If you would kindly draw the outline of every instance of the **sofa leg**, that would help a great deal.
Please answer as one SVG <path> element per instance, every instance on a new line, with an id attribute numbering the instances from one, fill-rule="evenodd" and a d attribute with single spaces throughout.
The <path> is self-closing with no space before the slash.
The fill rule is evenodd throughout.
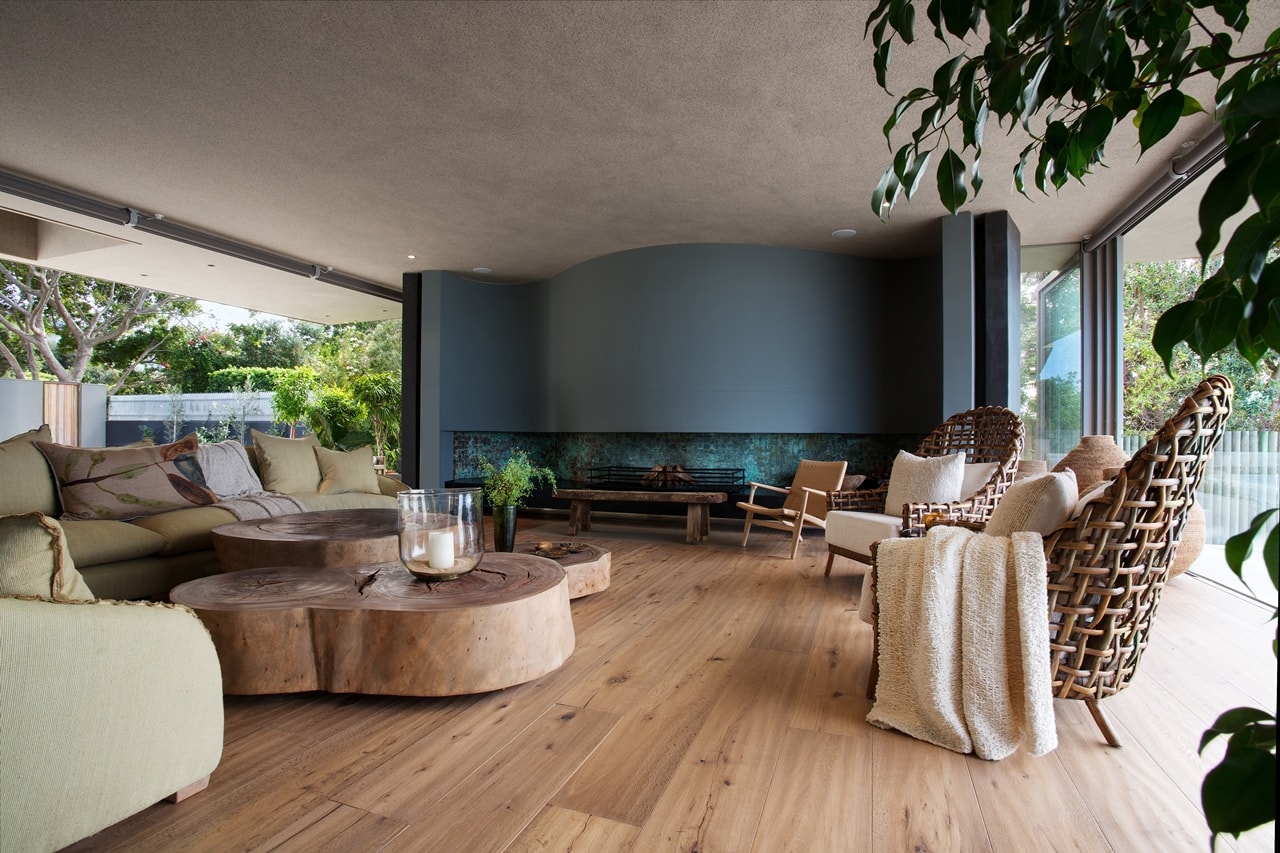
<path id="1" fill-rule="evenodd" d="M 210 777 L 206 776 L 180 789 L 166 798 L 169 802 L 178 803 L 206 789 L 209 785 Z"/>

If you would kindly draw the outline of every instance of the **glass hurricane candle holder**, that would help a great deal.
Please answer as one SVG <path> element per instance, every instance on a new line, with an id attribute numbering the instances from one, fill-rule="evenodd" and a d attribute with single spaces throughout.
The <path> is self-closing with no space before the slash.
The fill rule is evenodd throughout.
<path id="1" fill-rule="evenodd" d="M 398 529 L 400 558 L 407 570 L 416 577 L 425 580 L 446 580 L 459 577 L 475 569 L 483 555 L 482 491 L 478 488 L 407 490 L 398 493 Z"/>

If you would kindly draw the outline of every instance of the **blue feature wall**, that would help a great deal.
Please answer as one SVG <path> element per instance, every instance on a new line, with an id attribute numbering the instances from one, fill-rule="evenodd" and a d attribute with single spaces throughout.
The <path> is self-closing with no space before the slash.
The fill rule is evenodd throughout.
<path id="1" fill-rule="evenodd" d="M 943 260 L 939 256 L 893 261 L 760 245 L 692 244 L 634 249 L 588 261 L 544 281 L 515 285 L 485 283 L 438 271 L 422 274 L 423 375 L 439 376 L 438 390 L 424 387 L 423 412 L 438 406 L 438 422 L 425 418 L 421 436 L 424 464 L 417 485 L 434 486 L 463 472 L 457 449 L 473 445 L 469 434 L 577 434 L 599 451 L 610 437 L 643 434 L 714 435 L 719 460 L 735 457 L 734 441 L 749 455 L 753 435 L 839 436 L 871 441 L 878 459 L 884 444 L 903 445 L 947 417 L 943 400 Z M 560 468 L 560 459 L 540 462 Z"/>

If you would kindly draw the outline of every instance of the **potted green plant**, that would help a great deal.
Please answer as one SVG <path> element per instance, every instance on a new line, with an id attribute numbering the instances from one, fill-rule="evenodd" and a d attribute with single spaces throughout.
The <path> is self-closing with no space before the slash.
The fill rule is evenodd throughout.
<path id="1" fill-rule="evenodd" d="M 513 449 L 501 466 L 496 466 L 484 456 L 480 456 L 478 466 L 484 480 L 483 489 L 485 498 L 493 510 L 495 550 L 511 552 L 514 548 L 517 510 L 532 491 L 536 483 L 542 482 L 556 492 L 555 474 L 549 468 L 534 465 L 524 450 Z"/>

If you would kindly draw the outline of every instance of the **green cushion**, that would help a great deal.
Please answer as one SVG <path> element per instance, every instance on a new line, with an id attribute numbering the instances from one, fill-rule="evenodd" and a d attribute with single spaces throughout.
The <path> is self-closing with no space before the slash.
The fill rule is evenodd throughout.
<path id="1" fill-rule="evenodd" d="M 57 480 L 64 518 L 125 520 L 187 507 L 211 505 L 218 497 L 204 485 L 204 478 L 196 458 L 199 442 L 194 432 L 176 442 L 150 447 L 84 448 L 41 442 L 35 444 L 49 461 Z"/>
<path id="2" fill-rule="evenodd" d="M 368 446 L 361 447 L 348 452 L 338 451 L 317 446 L 312 448 L 322 477 L 317 490 L 319 494 L 363 493 L 370 494 L 380 494 L 379 482 L 373 467 L 372 449 Z"/>
<path id="3" fill-rule="evenodd" d="M 214 527 L 237 521 L 236 517 L 226 510 L 211 506 L 187 509 L 143 517 L 135 520 L 132 524 L 161 535 L 167 544 L 158 552 L 163 555 L 178 554 L 213 548 L 211 532 Z"/>
<path id="4" fill-rule="evenodd" d="M 84 520 L 64 519 L 61 523 L 68 549 L 80 568 L 125 560 L 129 560 L 156 554 L 167 545 L 165 539 L 158 534 L 127 522 L 107 520 Z"/>
<path id="5" fill-rule="evenodd" d="M 321 478 L 320 470 L 313 449 L 319 444 L 313 435 L 298 439 L 289 439 L 270 435 L 251 429 L 251 435 L 264 488 L 268 491 L 293 495 L 317 493 Z"/>
<path id="6" fill-rule="evenodd" d="M 60 513 L 56 482 L 46 460 L 35 445 L 35 441 L 52 441 L 51 433 L 48 424 L 0 442 L 0 483 L 6 484 L 0 491 L 0 516 L 32 512 L 38 512 L 55 517 Z"/>
<path id="7" fill-rule="evenodd" d="M 40 513 L 27 513 L 0 517 L 0 595 L 35 595 L 63 601 L 93 599 L 93 594 L 83 580 L 66 548 L 61 526 L 56 520 Z"/>

